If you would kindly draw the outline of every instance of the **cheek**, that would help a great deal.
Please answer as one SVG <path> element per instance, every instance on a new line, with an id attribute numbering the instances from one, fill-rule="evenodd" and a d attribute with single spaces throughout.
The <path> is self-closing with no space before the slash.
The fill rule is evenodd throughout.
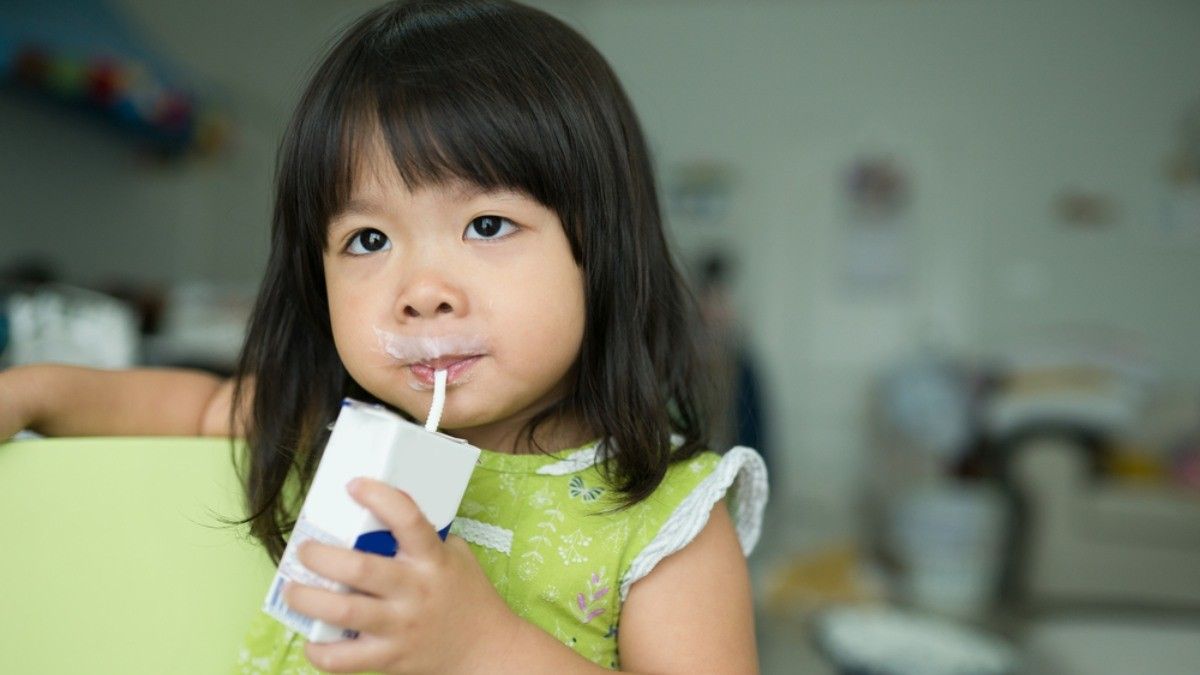
<path id="1" fill-rule="evenodd" d="M 554 352 L 569 350 L 572 362 L 581 342 L 585 317 L 585 300 L 582 271 L 573 265 L 568 268 L 545 270 L 530 286 L 539 290 L 527 302 L 525 312 L 532 314 L 526 322 L 528 339 L 535 343 L 540 343 Z"/>
<path id="2" fill-rule="evenodd" d="M 344 366 L 358 379 L 364 364 L 360 362 L 372 355 L 376 339 L 368 322 L 363 321 L 362 317 L 368 316 L 366 303 L 362 297 L 336 285 L 327 285 L 327 296 L 330 320 L 330 327 L 335 347 Z"/>
<path id="3" fill-rule="evenodd" d="M 569 269 L 563 271 L 557 280 L 561 290 L 559 310 L 563 319 L 568 320 L 581 332 L 584 319 L 586 315 L 586 298 L 583 273 L 582 269 L 572 264 Z"/>
<path id="4" fill-rule="evenodd" d="M 340 361 L 349 374 L 357 381 L 361 382 L 358 352 L 355 339 L 348 332 L 344 322 L 340 322 L 331 308 L 331 331 L 335 350 Z"/>
<path id="5" fill-rule="evenodd" d="M 353 315 L 342 298 L 338 295 L 335 289 L 330 288 L 327 298 L 328 302 L 330 322 L 330 328 L 334 342 L 338 349 L 339 354 L 344 358 L 344 350 L 350 343 L 348 332 L 351 327 L 347 321 L 347 317 Z"/>

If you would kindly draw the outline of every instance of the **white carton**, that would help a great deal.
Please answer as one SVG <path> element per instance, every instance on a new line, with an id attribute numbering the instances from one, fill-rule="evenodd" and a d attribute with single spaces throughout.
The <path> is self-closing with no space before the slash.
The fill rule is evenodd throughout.
<path id="1" fill-rule="evenodd" d="M 291 581 L 342 592 L 352 592 L 347 586 L 321 577 L 303 567 L 297 558 L 298 545 L 312 538 L 332 545 L 394 556 L 397 545 L 388 528 L 350 496 L 345 486 L 355 477 L 364 476 L 380 480 L 408 493 L 444 540 L 480 454 L 478 449 L 459 439 L 426 430 L 381 407 L 345 399 L 291 536 L 262 608 L 265 612 L 312 642 L 326 642 L 355 637 L 356 633 L 303 615 L 288 607 L 281 596 L 284 582 Z"/>

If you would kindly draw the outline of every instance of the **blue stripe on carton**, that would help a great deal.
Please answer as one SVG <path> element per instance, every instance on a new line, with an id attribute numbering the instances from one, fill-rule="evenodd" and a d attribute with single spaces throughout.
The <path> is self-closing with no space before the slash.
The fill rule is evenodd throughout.
<path id="1" fill-rule="evenodd" d="M 389 530 L 377 530 L 364 533 L 357 538 L 354 545 L 354 549 L 389 557 L 394 557 L 398 549 L 397 541 Z M 446 527 L 438 531 L 439 538 L 444 541 L 448 535 L 451 526 L 447 525 Z"/>

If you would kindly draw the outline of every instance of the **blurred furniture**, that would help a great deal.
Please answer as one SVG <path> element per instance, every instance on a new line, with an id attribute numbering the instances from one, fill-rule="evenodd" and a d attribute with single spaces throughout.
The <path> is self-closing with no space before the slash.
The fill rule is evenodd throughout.
<path id="1" fill-rule="evenodd" d="M 6 298 L 0 297 L 0 313 L 6 314 L 7 342 L 0 354 L 0 365 L 18 365 L 46 361 L 102 368 L 125 368 L 133 366 L 137 361 L 140 341 L 137 316 L 132 307 L 119 299 L 89 289 L 61 284 L 44 284 L 29 289 L 13 292 Z"/>
<path id="2" fill-rule="evenodd" d="M 1020 499 L 1023 524 L 1015 562 L 1019 568 L 1018 587 L 1023 599 L 1034 604 L 1062 601 L 1142 607 L 1200 608 L 1200 492 L 1167 486 L 1134 484 L 1104 478 L 1097 469 L 1094 441 L 1087 435 L 1046 431 L 1020 434 L 1004 443 L 1009 479 Z"/>
<path id="3" fill-rule="evenodd" d="M 814 638 L 821 651 L 838 670 L 846 675 L 932 675 L 966 673 L 977 675 L 1002 675 L 1017 672 L 1021 662 L 1017 651 L 1002 638 L 959 622 L 950 621 L 931 614 L 882 606 L 844 606 L 831 608 L 821 613 L 814 622 Z"/>
<path id="4" fill-rule="evenodd" d="M 256 297 L 256 288 L 252 285 L 206 281 L 193 281 L 175 284 L 169 288 L 164 298 L 164 307 L 157 333 L 147 337 L 144 343 L 143 361 L 148 365 L 200 368 L 223 376 L 230 376 L 235 369 Z"/>
<path id="5" fill-rule="evenodd" d="M 1200 617 L 1162 616 L 1130 616 L 1114 615 L 1063 614 L 1034 621 L 1024 632 L 1025 675 L 1128 675 L 1132 673 L 1152 673 L 1156 675 L 1194 675 L 1200 662 Z"/>
<path id="6" fill-rule="evenodd" d="M 0 673 L 228 673 L 252 616 L 258 611 L 274 568 L 261 548 L 245 537 L 245 527 L 224 527 L 218 518 L 240 518 L 241 500 L 227 439 L 171 438 L 93 438 L 18 441 L 0 445 L 0 530 L 5 533 L 4 555 L 0 557 L 0 631 L 5 649 L 0 650 Z"/>

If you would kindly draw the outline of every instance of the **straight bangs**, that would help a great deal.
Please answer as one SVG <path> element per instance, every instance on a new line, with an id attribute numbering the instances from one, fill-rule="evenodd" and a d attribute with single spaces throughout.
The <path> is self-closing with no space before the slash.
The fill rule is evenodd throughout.
<path id="1" fill-rule="evenodd" d="M 398 175 L 411 188 L 462 181 L 486 190 L 501 189 L 523 192 L 557 213 L 565 226 L 577 263 L 582 261 L 580 225 L 589 211 L 579 188 L 606 181 L 613 165 L 602 171 L 582 158 L 595 157 L 598 143 L 585 140 L 605 136 L 604 121 L 577 113 L 588 108 L 590 95 L 570 63 L 548 64 L 537 52 L 562 52 L 563 46 L 547 45 L 547 33 L 529 29 L 528 22 L 498 22 L 480 5 L 469 6 L 468 16 L 452 22 L 400 15 L 420 13 L 420 3 L 409 6 L 388 6 L 357 23 L 316 73 L 294 122 L 297 141 L 280 170 L 296 172 L 286 181 L 298 187 L 292 199 L 305 203 L 300 234 L 309 251 L 323 251 L 329 222 L 348 202 L 364 171 L 388 169 L 365 163 L 387 152 Z M 580 126 L 590 127 L 593 133 L 580 135 Z"/>

